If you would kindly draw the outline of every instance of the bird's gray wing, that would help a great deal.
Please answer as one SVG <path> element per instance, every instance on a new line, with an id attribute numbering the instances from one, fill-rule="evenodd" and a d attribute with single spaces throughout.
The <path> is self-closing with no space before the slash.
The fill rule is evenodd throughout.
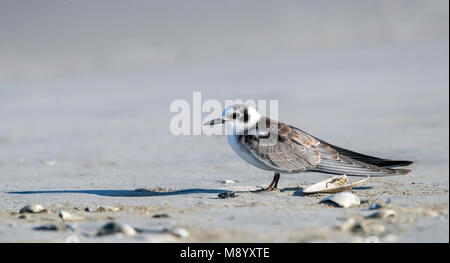
<path id="1" fill-rule="evenodd" d="M 278 170 L 287 172 L 312 171 L 336 174 L 343 174 L 361 176 L 381 176 L 403 174 L 407 173 L 411 170 L 401 169 L 391 169 L 380 167 L 353 159 L 340 153 L 330 145 L 295 127 L 266 118 L 266 132 L 254 135 L 242 136 L 241 143 L 256 157 L 271 167 Z M 269 135 L 277 132 L 276 136 Z"/>
<path id="2" fill-rule="evenodd" d="M 316 150 L 313 146 L 319 142 L 319 141 L 298 129 L 294 129 L 290 126 L 283 123 L 274 121 L 266 118 L 266 122 L 267 128 L 252 135 L 245 135 L 241 137 L 241 144 L 245 147 L 257 158 L 273 169 L 287 172 L 304 171 L 315 167 L 320 160 L 320 152 Z M 260 126 L 258 129 L 262 129 Z"/>

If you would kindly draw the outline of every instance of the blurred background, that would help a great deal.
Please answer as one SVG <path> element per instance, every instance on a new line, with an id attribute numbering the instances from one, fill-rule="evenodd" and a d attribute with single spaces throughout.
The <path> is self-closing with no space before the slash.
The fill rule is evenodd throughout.
<path id="1" fill-rule="evenodd" d="M 314 199 L 296 196 L 288 192 L 262 196 L 243 194 L 227 207 L 217 200 L 217 193 L 226 189 L 236 191 L 254 189 L 269 183 L 273 174 L 248 165 L 235 154 L 222 136 L 173 136 L 168 125 L 175 114 L 168 109 L 173 100 L 182 99 L 192 102 L 193 91 L 202 92 L 202 100 L 278 100 L 280 120 L 289 123 L 333 144 L 375 156 L 416 161 L 408 176 L 373 179 L 357 193 L 389 202 L 404 208 L 442 208 L 442 217 L 400 225 L 398 233 L 403 233 L 398 242 L 448 241 L 449 127 L 449 0 L 296 1 L 232 0 L 121 1 L 115 0 L 0 0 L 0 208 L 17 211 L 27 203 L 38 203 L 50 208 L 65 204 L 66 208 L 104 205 L 171 207 L 169 221 L 193 229 L 200 227 L 198 241 L 210 241 L 208 229 L 230 230 L 229 239 L 217 235 L 216 241 L 298 241 L 302 231 L 324 226 L 334 229 L 336 219 L 342 217 L 342 209 L 323 209 Z M 0 220 L 1 240 L 41 240 L 45 236 L 24 223 L 22 233 Z M 280 188 L 308 185 L 328 177 L 322 174 L 307 173 L 299 175 L 282 175 Z M 179 190 L 188 189 L 181 194 L 154 196 L 136 196 L 135 188 L 163 187 Z M 134 225 L 158 224 L 147 217 Z M 236 184 L 229 186 L 219 183 L 228 179 L 237 180 Z M 137 220 L 133 209 L 124 211 Z M 96 222 L 86 228 L 97 229 Z"/>
<path id="2" fill-rule="evenodd" d="M 152 70 L 168 66 L 204 63 L 214 60 L 245 57 L 250 58 L 272 55 L 296 55 L 323 52 L 334 52 L 345 49 L 400 44 L 414 45 L 424 42 L 448 38 L 448 1 L 442 0 L 421 1 L 413 0 L 325 1 L 276 1 L 257 0 L 203 1 L 199 0 L 185 1 L 170 1 L 70 0 L 15 1 L 1 0 L 0 5 L 0 83 L 11 81 L 29 81 L 108 72 L 115 73 L 143 70 Z"/>
<path id="3" fill-rule="evenodd" d="M 236 162 L 240 161 L 221 138 L 174 137 L 169 132 L 169 122 L 175 114 L 169 111 L 170 104 L 177 99 L 192 101 L 192 91 L 202 92 L 202 99 L 279 100 L 279 119 L 304 129 L 319 137 L 361 150 L 370 149 L 374 155 L 388 147 L 412 155 L 403 157 L 413 159 L 437 157 L 448 157 L 448 125 L 448 68 L 449 2 L 444 0 L 351 1 L 161 1 L 73 0 L 11 1 L 1 0 L 0 7 L 0 142 L 7 147 L 0 148 L 0 162 L 10 160 L 63 159 L 74 165 L 93 159 L 140 163 L 147 168 L 197 164 L 212 158 L 222 161 L 224 155 Z M 192 147 L 207 146 L 213 141 L 222 155 L 211 155 L 208 149 L 185 154 Z M 419 149 L 436 145 L 440 153 L 428 154 Z M 366 140 L 371 136 L 379 141 L 388 140 L 393 144 L 378 144 Z M 351 134 L 365 135 L 358 141 L 347 135 L 351 126 Z"/>

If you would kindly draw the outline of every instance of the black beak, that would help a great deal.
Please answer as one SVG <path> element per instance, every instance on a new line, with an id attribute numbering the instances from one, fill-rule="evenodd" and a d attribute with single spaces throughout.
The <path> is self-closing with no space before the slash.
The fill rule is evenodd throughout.
<path id="1" fill-rule="evenodd" d="M 224 124 L 225 122 L 225 120 L 221 118 L 219 118 L 209 121 L 205 122 L 203 125 L 207 126 L 208 125 L 213 126 L 219 124 Z"/>

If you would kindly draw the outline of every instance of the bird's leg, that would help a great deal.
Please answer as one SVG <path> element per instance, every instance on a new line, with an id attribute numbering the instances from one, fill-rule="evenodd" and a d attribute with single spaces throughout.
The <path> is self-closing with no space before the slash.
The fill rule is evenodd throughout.
<path id="1" fill-rule="evenodd" d="M 265 189 L 263 189 L 255 191 L 255 192 L 259 192 L 263 191 L 265 192 L 272 191 L 276 189 L 277 189 L 278 182 L 280 178 L 280 174 L 279 172 L 275 172 L 274 177 L 270 185 Z"/>

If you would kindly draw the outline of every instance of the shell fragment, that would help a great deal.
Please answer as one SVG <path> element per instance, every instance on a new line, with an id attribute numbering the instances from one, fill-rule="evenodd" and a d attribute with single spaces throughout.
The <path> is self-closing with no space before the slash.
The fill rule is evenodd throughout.
<path id="1" fill-rule="evenodd" d="M 327 197 L 323 199 L 320 203 L 331 203 L 336 206 L 346 208 L 352 207 L 360 205 L 361 201 L 360 201 L 359 197 L 349 192 L 342 192 L 340 193 L 334 194 Z"/>
<path id="2" fill-rule="evenodd" d="M 357 185 L 362 183 L 366 181 L 369 177 L 367 177 L 359 181 L 354 182 L 350 184 L 346 184 L 348 183 L 348 179 L 346 175 L 342 175 L 344 176 L 335 176 L 331 178 L 324 180 L 310 186 L 303 190 L 304 195 L 305 194 L 328 193 L 337 193 L 349 190 Z"/>

